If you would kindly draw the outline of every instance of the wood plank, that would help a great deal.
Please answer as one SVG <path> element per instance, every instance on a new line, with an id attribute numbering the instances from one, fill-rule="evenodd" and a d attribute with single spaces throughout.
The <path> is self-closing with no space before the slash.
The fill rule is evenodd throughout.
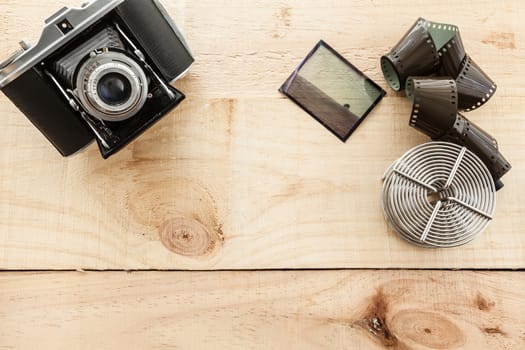
<path id="1" fill-rule="evenodd" d="M 95 147 L 71 159 L 61 159 L 44 139 L 3 95 L 0 99 L 0 113 L 5 123 L 0 130 L 0 269 L 157 269 L 374 268 L 396 267 L 419 268 L 525 268 L 525 186 L 521 178 L 525 170 L 525 126 L 522 113 L 525 108 L 525 71 L 521 68 L 525 54 L 525 35 L 521 22 L 525 15 L 525 4 L 520 1 L 481 1 L 434 3 L 404 0 L 393 2 L 335 1 L 212 1 L 163 0 L 195 51 L 198 60 L 188 77 L 177 86 L 189 96 L 184 105 L 110 161 L 102 161 Z M 379 67 L 379 56 L 387 51 L 420 14 L 436 14 L 431 19 L 459 24 L 467 50 L 500 86 L 497 94 L 486 106 L 468 116 L 496 137 L 514 168 L 504 179 L 506 186 L 499 194 L 496 217 L 485 234 L 470 245 L 458 249 L 429 251 L 409 246 L 396 236 L 384 221 L 380 201 L 381 177 L 386 168 L 409 148 L 428 140 L 407 126 L 410 109 L 409 102 L 391 92 L 347 143 L 343 144 L 276 90 L 321 37 L 386 89 Z M 0 0 L 0 55 L 8 55 L 20 37 L 34 38 L 40 30 L 42 20 L 70 0 Z"/>
<path id="2" fill-rule="evenodd" d="M 520 350 L 525 347 L 525 330 L 523 292 L 525 285 L 525 274 L 517 272 L 367 271 L 311 271 L 305 272 L 222 272 L 215 273 L 153 272 L 126 273 L 122 272 L 94 273 L 0 273 L 0 349 L 291 349 L 394 349 L 398 350 L 463 349 Z"/>

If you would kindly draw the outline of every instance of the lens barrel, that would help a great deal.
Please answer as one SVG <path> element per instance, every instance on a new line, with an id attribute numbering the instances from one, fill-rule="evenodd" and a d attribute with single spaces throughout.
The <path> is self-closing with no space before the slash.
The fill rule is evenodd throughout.
<path id="1" fill-rule="evenodd" d="M 125 54 L 117 51 L 104 50 L 91 55 L 78 69 L 76 81 L 76 92 L 83 106 L 89 114 L 96 118 L 106 121 L 115 122 L 126 120 L 136 115 L 142 108 L 147 100 L 148 92 L 148 81 L 145 73 L 138 63 Z"/>

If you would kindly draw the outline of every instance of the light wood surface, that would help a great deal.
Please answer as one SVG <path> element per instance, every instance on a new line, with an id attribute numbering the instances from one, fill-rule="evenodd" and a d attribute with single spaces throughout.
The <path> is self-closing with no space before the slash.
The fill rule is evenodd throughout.
<path id="1" fill-rule="evenodd" d="M 416 271 L 310 271 L 304 272 L 126 273 L 9 273 L 0 275 L 0 349 L 200 349 L 329 349 L 450 350 L 522 350 L 525 346 L 525 322 L 523 316 L 524 274 L 511 272 L 477 273 L 468 272 Z"/>
<path id="2" fill-rule="evenodd" d="M 103 162 L 95 146 L 75 157 L 63 160 L 10 102 L 0 96 L 0 114 L 2 118 L 0 158 L 0 269 L 214 269 L 411 267 L 450 268 L 525 268 L 525 195 L 523 177 L 525 166 L 525 72 L 523 68 L 525 48 L 525 4 L 521 1 L 259 1 L 163 0 L 167 8 L 185 34 L 198 60 L 190 73 L 178 86 L 188 97 L 181 107 L 114 158 Z M 468 116 L 498 139 L 503 153 L 515 167 L 503 180 L 507 186 L 499 193 L 496 217 L 482 237 L 466 247 L 450 250 L 423 250 L 404 243 L 389 229 L 383 217 L 380 202 L 381 177 L 388 166 L 410 148 L 428 140 L 408 126 L 410 103 L 390 90 L 389 95 L 345 145 L 276 90 L 321 37 L 387 90 L 379 69 L 379 56 L 389 50 L 419 15 L 434 20 L 458 24 L 468 52 L 500 86 L 496 96 L 484 107 Z M 45 18 L 70 0 L 0 0 L 0 54 L 7 55 L 22 36 L 35 40 Z"/>

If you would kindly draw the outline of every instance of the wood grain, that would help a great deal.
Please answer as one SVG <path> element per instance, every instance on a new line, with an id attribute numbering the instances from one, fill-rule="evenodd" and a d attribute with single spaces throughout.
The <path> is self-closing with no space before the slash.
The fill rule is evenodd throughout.
<path id="1" fill-rule="evenodd" d="M 440 268 L 525 268 L 525 188 L 522 179 L 525 168 L 525 124 L 522 119 L 525 108 L 525 35 L 522 24 L 525 6 L 521 1 L 365 1 L 204 1 L 164 0 L 167 8 L 186 35 L 198 59 L 193 70 L 178 86 L 189 98 L 181 107 L 110 161 L 103 161 L 94 146 L 74 158 L 62 159 L 5 97 L 0 97 L 0 112 L 3 122 L 0 135 L 0 269 L 199 269 L 419 267 Z M 504 179 L 506 186 L 499 194 L 496 218 L 482 237 L 466 247 L 450 250 L 422 250 L 405 244 L 385 224 L 380 203 L 381 176 L 389 165 L 409 148 L 428 140 L 408 126 L 409 102 L 391 92 L 345 145 L 276 90 L 321 37 L 387 90 L 379 69 L 379 59 L 420 15 L 428 15 L 429 19 L 458 24 L 468 52 L 499 85 L 498 93 L 485 107 L 467 116 L 497 138 L 503 153 L 515 167 Z M 45 17 L 70 0 L 0 0 L 0 55 L 8 55 L 21 37 L 36 38 Z"/>
<path id="2" fill-rule="evenodd" d="M 522 350 L 525 346 L 525 331 L 523 291 L 525 287 L 525 274 L 505 272 L 486 273 L 427 271 L 311 271 L 307 272 L 251 272 L 179 273 L 161 272 L 131 273 L 119 272 L 97 273 L 0 273 L 0 349 L 267 349 L 379 349 L 402 350 L 461 349 Z"/>

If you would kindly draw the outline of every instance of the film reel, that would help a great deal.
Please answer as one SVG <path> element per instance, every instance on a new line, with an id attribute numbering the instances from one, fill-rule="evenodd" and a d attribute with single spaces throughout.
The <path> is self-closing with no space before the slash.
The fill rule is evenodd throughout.
<path id="1" fill-rule="evenodd" d="M 383 179 L 382 203 L 385 216 L 401 237 L 411 243 L 422 247 L 433 248 L 455 247 L 468 243 L 482 233 L 492 219 L 496 205 L 495 187 L 490 173 L 487 168 L 477 156 L 466 148 L 447 142 L 431 142 L 419 146 L 409 151 L 389 168 Z"/>
<path id="2" fill-rule="evenodd" d="M 491 98 L 497 89 L 496 85 L 470 57 L 465 50 L 458 27 L 454 25 L 434 22 L 419 18 L 416 22 L 389 53 L 381 58 L 381 67 L 386 80 L 394 91 L 405 90 L 407 79 L 412 76 L 424 76 L 435 75 L 452 78 L 457 84 L 457 106 L 460 111 L 469 111 L 479 108 Z"/>
<path id="3" fill-rule="evenodd" d="M 454 80 L 445 78 L 420 78 L 412 77 L 407 80 L 406 89 L 407 97 L 414 102 L 409 125 L 427 135 L 435 141 L 448 141 L 466 147 L 477 155 L 489 170 L 493 178 L 497 191 L 504 186 L 500 180 L 512 167 L 499 151 L 498 143 L 495 138 L 462 115 L 458 113 L 458 86 Z"/>

